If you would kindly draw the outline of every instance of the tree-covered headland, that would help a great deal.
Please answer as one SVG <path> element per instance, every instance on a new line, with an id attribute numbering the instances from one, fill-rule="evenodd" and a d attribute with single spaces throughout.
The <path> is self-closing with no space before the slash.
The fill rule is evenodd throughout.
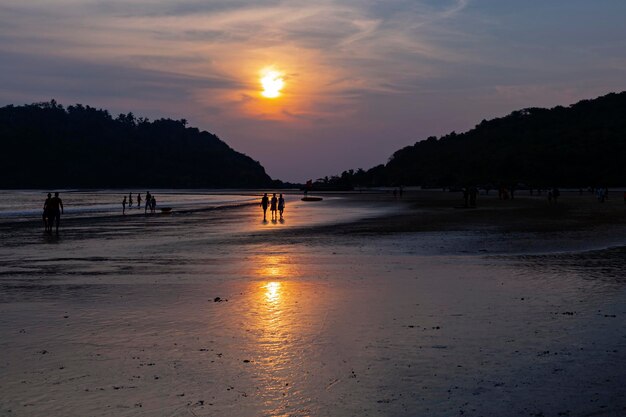
<path id="1" fill-rule="evenodd" d="M 18 106 L 11 105 L 0 108 L 0 188 L 104 188 L 137 187 L 218 188 L 265 187 L 276 185 L 258 162 L 245 155 L 235 151 L 213 134 L 190 127 L 185 120 L 160 119 L 152 121 L 135 117 L 131 112 L 114 117 L 107 111 L 79 104 L 65 108 L 54 101 Z"/>

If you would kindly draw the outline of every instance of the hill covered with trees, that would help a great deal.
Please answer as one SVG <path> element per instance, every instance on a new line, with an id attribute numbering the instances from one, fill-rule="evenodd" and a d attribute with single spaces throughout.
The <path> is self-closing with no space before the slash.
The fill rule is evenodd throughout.
<path id="1" fill-rule="evenodd" d="M 131 113 L 112 117 L 108 111 L 78 104 L 65 108 L 54 101 L 21 106 L 7 106 L 0 108 L 0 188 L 88 188 L 143 187 L 212 188 L 266 187 L 275 184 L 258 162 L 245 155 L 235 151 L 213 134 L 186 126 L 186 120 L 161 119 L 152 121 L 144 118 L 137 118 Z"/>
<path id="2" fill-rule="evenodd" d="M 475 184 L 510 184 L 521 183 L 533 187 L 566 186 L 578 187 L 597 186 L 622 186 L 626 184 L 626 92 L 609 94 L 592 100 L 584 100 L 567 107 L 558 106 L 551 109 L 531 108 L 515 111 L 504 117 L 482 122 L 469 131 L 459 134 L 454 132 L 439 138 L 431 137 L 396 151 L 385 165 L 380 165 L 369 170 L 346 171 L 339 176 L 317 181 L 320 186 L 336 187 L 417 185 L 439 187 Z"/>

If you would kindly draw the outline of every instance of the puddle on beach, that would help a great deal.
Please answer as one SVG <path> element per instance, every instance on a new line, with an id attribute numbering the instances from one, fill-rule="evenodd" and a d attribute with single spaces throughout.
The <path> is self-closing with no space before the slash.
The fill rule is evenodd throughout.
<path id="1" fill-rule="evenodd" d="M 21 236 L 19 244 L 0 246 L 0 414 L 23 416 L 147 415 L 246 416 L 469 416 L 625 414 L 626 401 L 623 392 L 626 358 L 624 258 L 622 249 L 575 254 L 472 256 L 421 252 L 402 239 L 344 236 L 340 239 L 322 236 L 283 243 L 283 236 L 259 231 L 258 207 L 247 207 L 228 217 L 204 213 L 158 220 L 145 232 L 146 219 L 126 221 L 124 231 L 117 233 L 118 220 L 105 220 L 88 236 L 79 224 L 69 225 L 55 244 L 45 241 L 38 232 Z"/>

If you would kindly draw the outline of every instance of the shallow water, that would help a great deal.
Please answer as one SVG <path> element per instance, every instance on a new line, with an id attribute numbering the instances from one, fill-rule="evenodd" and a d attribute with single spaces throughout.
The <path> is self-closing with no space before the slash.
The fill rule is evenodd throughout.
<path id="1" fill-rule="evenodd" d="M 398 210 L 395 206 L 376 207 L 330 200 L 312 206 L 293 199 L 288 201 L 285 223 L 262 223 L 257 205 L 159 216 L 112 216 L 67 221 L 59 238 L 46 236 L 35 226 L 2 229 L 9 234 L 0 247 L 0 414 L 32 416 L 138 415 L 155 416 L 416 416 L 625 415 L 626 317 L 626 263 L 623 248 L 582 252 L 519 255 L 476 253 L 475 240 L 452 233 L 373 237 L 307 232 L 294 237 L 288 232 L 312 224 L 336 223 Z M 456 250 L 436 252 L 437 245 Z"/>

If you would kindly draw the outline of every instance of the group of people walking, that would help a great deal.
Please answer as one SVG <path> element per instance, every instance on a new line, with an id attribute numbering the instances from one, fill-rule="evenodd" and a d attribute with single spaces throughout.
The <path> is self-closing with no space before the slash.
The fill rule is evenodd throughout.
<path id="1" fill-rule="evenodd" d="M 154 213 L 156 209 L 156 199 L 154 195 L 152 195 L 147 190 L 145 200 L 144 213 L 147 213 L 149 209 L 151 213 Z M 123 214 L 125 214 L 127 204 L 128 208 L 132 208 L 134 203 L 133 198 L 132 191 L 128 196 L 128 201 L 125 195 L 122 202 L 123 210 Z M 141 207 L 142 198 L 140 193 L 137 193 L 136 202 L 137 202 L 136 206 L 139 210 Z"/>
<path id="2" fill-rule="evenodd" d="M 269 205 L 271 214 L 271 220 L 276 221 L 279 214 L 281 221 L 283 218 L 283 214 L 285 206 L 285 201 L 282 193 L 277 199 L 275 192 L 270 200 L 266 192 L 261 200 L 260 206 L 262 207 L 263 211 L 263 221 L 267 221 L 266 216 L 266 212 Z"/>
<path id="3" fill-rule="evenodd" d="M 52 233 L 52 229 L 56 224 L 56 234 L 58 235 L 59 231 L 60 217 L 64 210 L 62 201 L 59 197 L 59 193 L 55 192 L 54 198 L 51 193 L 48 193 L 43 208 L 43 221 L 46 234 L 47 233 Z"/>

